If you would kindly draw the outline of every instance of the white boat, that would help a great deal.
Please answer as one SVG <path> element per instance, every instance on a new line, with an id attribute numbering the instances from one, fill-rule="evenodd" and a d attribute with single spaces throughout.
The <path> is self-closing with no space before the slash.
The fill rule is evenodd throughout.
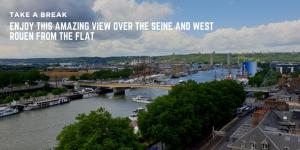
<path id="1" fill-rule="evenodd" d="M 36 103 L 31 103 L 33 104 L 29 104 L 25 106 L 23 110 L 26 111 L 34 109 L 38 109 L 39 107 L 40 106 Z"/>
<path id="2" fill-rule="evenodd" d="M 77 92 L 79 92 L 79 93 L 83 94 L 87 93 L 91 93 L 95 91 L 93 88 L 83 88 Z"/>
<path id="3" fill-rule="evenodd" d="M 131 99 L 134 100 L 132 101 L 143 103 L 151 103 L 152 101 L 153 100 L 149 97 L 146 97 L 142 96 L 138 95 L 140 96 L 137 96 Z"/>
<path id="4" fill-rule="evenodd" d="M 16 108 L 12 108 L 8 106 L 6 107 L 0 107 L 0 117 L 1 117 L 12 115 L 17 113 L 20 111 Z"/>
<path id="5" fill-rule="evenodd" d="M 142 107 L 140 107 L 138 108 L 132 112 L 136 113 L 140 113 L 138 112 L 142 111 L 146 109 Z"/>
<path id="6" fill-rule="evenodd" d="M 129 119 L 132 121 L 137 121 L 138 117 L 136 113 L 132 114 L 130 114 Z"/>
<path id="7" fill-rule="evenodd" d="M 48 100 L 39 101 L 31 103 L 32 104 L 27 104 L 24 108 L 24 110 L 30 110 L 35 109 L 44 108 L 48 107 L 62 104 L 67 103 L 71 100 L 70 99 L 66 97 L 61 97 L 57 98 Z"/>
<path id="8" fill-rule="evenodd" d="M 60 98 L 49 101 L 49 106 L 52 106 L 62 104 L 69 102 L 69 99 L 66 97 L 60 97 Z"/>
<path id="9" fill-rule="evenodd" d="M 87 98 L 96 97 L 98 95 L 95 93 L 85 93 L 84 95 L 83 93 L 83 98 L 86 99 Z"/>
<path id="10" fill-rule="evenodd" d="M 182 83 L 186 81 L 182 80 L 181 78 L 178 82 L 178 83 Z"/>

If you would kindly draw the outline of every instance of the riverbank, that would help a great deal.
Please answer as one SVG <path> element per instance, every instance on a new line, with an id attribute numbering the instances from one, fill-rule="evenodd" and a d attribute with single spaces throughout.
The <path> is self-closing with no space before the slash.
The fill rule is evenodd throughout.
<path id="1" fill-rule="evenodd" d="M 104 108 L 108 111 L 115 117 L 128 117 L 132 112 L 140 107 L 145 107 L 146 104 L 133 102 L 131 98 L 140 95 L 154 98 L 159 96 L 168 94 L 168 90 L 156 89 L 148 89 L 139 88 L 135 89 L 127 89 L 124 96 L 113 96 L 113 93 L 81 100 L 71 101 L 73 102 L 63 105 L 59 105 L 55 107 L 50 107 L 46 109 L 40 109 L 33 111 L 25 111 L 22 113 L 0 119 L 0 145 L 1 149 L 6 150 L 15 149 L 13 150 L 34 149 L 49 149 L 54 147 L 57 144 L 56 137 L 65 125 L 68 125 L 74 122 L 77 115 L 81 113 L 88 113 L 92 110 L 96 110 L 100 107 Z M 215 79 L 216 72 L 218 76 L 226 73 L 221 73 L 224 71 L 220 70 L 216 70 L 202 71 L 188 76 L 172 80 L 169 82 L 174 84 L 181 80 L 187 80 L 191 79 L 200 82 L 210 81 Z"/>
<path id="2" fill-rule="evenodd" d="M 82 99 L 83 97 L 83 95 L 77 92 L 71 92 L 73 93 L 67 92 L 69 93 L 66 93 L 59 95 L 48 94 L 47 96 L 37 97 L 29 99 L 23 99 L 19 101 L 14 101 L 10 103 L 6 104 L 0 106 L 0 118 L 3 117 L 12 116 L 10 115 L 15 115 L 24 111 L 46 108 L 58 105 L 61 105 L 70 102 L 71 100 Z"/>
<path id="3" fill-rule="evenodd" d="M 8 150 L 12 149 L 17 150 L 29 149 L 42 150 L 46 149 L 53 148 L 57 142 L 56 141 L 56 137 L 63 127 L 74 122 L 77 115 L 81 113 L 88 113 L 92 110 L 96 110 L 100 107 L 103 107 L 110 112 L 111 112 L 114 117 L 119 117 L 117 116 L 125 117 L 130 115 L 133 111 L 140 107 L 145 107 L 145 104 L 133 102 L 131 98 L 132 97 L 139 94 L 156 97 L 160 95 L 167 94 L 167 91 L 163 91 L 155 89 L 132 89 L 127 91 L 126 92 L 126 96 L 114 96 L 111 94 L 89 98 L 88 99 L 76 100 L 66 104 L 53 107 L 50 107 L 46 109 L 39 109 L 32 111 L 25 111 L 19 114 L 7 117 L 1 118 L 0 121 L 0 144 L 1 150 Z"/>

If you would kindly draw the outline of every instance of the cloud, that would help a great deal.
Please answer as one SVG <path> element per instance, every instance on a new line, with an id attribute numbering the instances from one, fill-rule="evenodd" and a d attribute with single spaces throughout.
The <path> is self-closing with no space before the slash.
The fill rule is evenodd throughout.
<path id="1" fill-rule="evenodd" d="M 135 39 L 110 40 L 105 42 L 97 43 L 97 50 L 92 54 L 109 56 L 122 54 L 123 55 L 163 55 L 175 53 L 179 54 L 194 53 L 200 52 L 205 53 L 214 51 L 227 53 L 230 52 L 234 53 L 239 52 L 250 52 L 254 51 L 259 52 L 300 52 L 300 20 L 296 20 L 292 21 L 288 21 L 279 23 L 272 23 L 251 27 L 243 27 L 239 29 L 229 28 L 223 28 L 206 34 L 202 37 L 198 37 L 179 31 L 157 31 L 159 32 L 149 31 L 143 32 L 139 38 Z M 109 49 L 109 51 L 105 53 L 98 53 Z"/>
<path id="2" fill-rule="evenodd" d="M 27 54 L 21 55 L 21 57 L 41 57 L 40 54 L 44 54 L 44 57 L 55 57 L 59 54 L 62 56 L 69 56 L 70 51 L 73 51 L 73 56 L 81 56 L 87 54 L 89 47 L 88 43 L 92 43 L 94 42 L 76 41 L 67 42 L 63 41 L 55 42 L 39 41 L 40 44 L 35 44 L 35 47 L 31 47 L 31 44 L 36 42 L 24 41 L 8 41 L 8 22 L 12 20 L 9 16 L 9 11 L 28 11 L 32 12 L 49 11 L 64 11 L 68 12 L 68 18 L 52 18 L 48 19 L 38 18 L 33 18 L 17 19 L 24 21 L 50 21 L 54 22 L 61 21 L 59 22 L 78 21 L 144 21 L 157 20 L 166 17 L 172 13 L 172 7 L 168 4 L 162 4 L 155 2 L 141 2 L 139 3 L 134 0 L 85 0 L 83 1 L 73 0 L 9 0 L 11 1 L 4 0 L 0 0 L 3 5 L 0 6 L 0 41 L 0 50 L 8 52 L 10 48 L 13 52 L 18 50 L 23 53 L 21 49 L 30 49 Z M 95 33 L 95 39 L 97 40 L 131 39 L 135 39 L 142 35 L 141 31 L 133 31 L 129 32 L 123 31 L 112 31 L 100 32 L 101 31 Z M 41 49 L 43 43 L 48 46 L 51 42 L 51 48 Z M 19 52 L 18 54 L 11 53 L 12 57 L 20 57 L 20 56 Z M 2 53 L 0 57 L 9 57 L 9 55 Z M 45 51 L 60 51 L 60 53 L 53 53 Z M 34 53 L 33 51 L 43 51 L 39 52 Z M 82 50 L 86 50 L 87 52 L 83 52 Z"/>
<path id="3" fill-rule="evenodd" d="M 170 5 L 166 3 L 165 4 L 161 4 L 156 2 L 152 2 L 144 1 L 140 3 L 138 3 L 134 0 L 96 0 L 93 6 L 93 11 L 98 12 L 103 15 L 106 20 L 121 21 L 152 21 L 158 19 L 164 18 L 169 15 L 173 13 L 173 11 Z"/>
<path id="4" fill-rule="evenodd" d="M 214 32 L 206 34 L 200 41 L 199 46 L 204 49 L 212 49 L 222 51 L 234 51 L 236 52 L 240 50 L 246 50 L 261 51 L 259 50 L 268 51 L 290 51 L 289 47 L 293 47 L 295 51 L 300 51 L 300 20 L 296 20 L 292 21 L 289 21 L 277 23 L 271 23 L 254 27 L 243 27 L 240 29 L 227 28 L 225 29 L 219 29 Z"/>
<path id="5" fill-rule="evenodd" d="M 67 11 L 70 17 L 66 19 L 59 19 L 54 21 L 141 21 L 151 21 L 162 20 L 169 17 L 175 13 L 171 5 L 167 3 L 161 3 L 149 1 L 138 2 L 134 0 L 86 0 L 82 1 L 74 0 L 9 0 L 0 0 L 3 5 L 0 6 L 0 58 L 8 58 L 12 57 L 16 58 L 33 57 L 60 57 L 83 56 L 109 56 L 132 55 L 163 55 L 175 53 L 180 54 L 217 51 L 215 52 L 246 52 L 257 51 L 270 52 L 279 51 L 283 52 L 290 51 L 300 51 L 300 20 L 287 21 L 283 22 L 265 24 L 251 27 L 242 27 L 238 29 L 232 28 L 221 28 L 205 34 L 201 37 L 196 36 L 188 33 L 177 31 L 119 31 L 97 32 L 95 41 L 73 41 L 69 42 L 39 41 L 8 41 L 8 12 L 17 10 L 46 11 Z"/>

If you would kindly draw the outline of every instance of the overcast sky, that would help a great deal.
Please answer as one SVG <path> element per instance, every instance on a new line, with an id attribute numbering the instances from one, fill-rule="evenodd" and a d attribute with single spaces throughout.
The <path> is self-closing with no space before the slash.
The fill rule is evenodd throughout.
<path id="1" fill-rule="evenodd" d="M 141 0 L 0 0 L 0 58 L 25 58 L 48 57 L 68 57 L 91 56 L 101 56 L 99 57 L 133 55 L 137 56 L 146 55 L 154 56 L 159 55 L 197 53 L 224 52 L 238 53 L 245 52 L 300 52 L 300 0 L 278 0 L 274 1 L 268 0 L 194 0 L 187 1 L 181 0 L 149 0 L 145 1 Z M 197 31 L 179 32 L 181 31 L 134 31 L 128 32 L 123 31 L 97 32 L 95 41 L 75 41 L 69 42 L 47 41 L 9 41 L 9 23 L 12 19 L 8 17 L 10 11 L 64 11 L 68 12 L 68 18 L 59 19 L 37 20 L 28 19 L 31 21 L 211 21 L 215 22 L 214 30 L 209 32 Z"/>

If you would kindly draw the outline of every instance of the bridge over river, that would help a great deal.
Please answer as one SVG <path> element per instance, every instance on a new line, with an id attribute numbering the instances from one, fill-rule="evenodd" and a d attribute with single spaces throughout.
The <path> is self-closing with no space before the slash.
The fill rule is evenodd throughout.
<path id="1" fill-rule="evenodd" d="M 136 88 L 157 88 L 167 90 L 171 90 L 173 85 L 168 85 L 150 84 L 139 84 L 133 83 L 135 84 L 127 83 L 81 83 L 78 85 L 82 86 L 99 87 L 111 88 L 116 89 Z M 248 92 L 263 92 L 268 93 L 275 90 L 276 89 L 274 86 L 270 86 L 268 87 L 245 87 L 245 91 Z"/>
<path id="2" fill-rule="evenodd" d="M 151 84 L 137 84 L 121 83 L 81 83 L 78 85 L 83 86 L 99 87 L 114 88 L 157 88 L 167 90 L 171 90 L 171 89 L 173 85 L 167 85 Z"/>

